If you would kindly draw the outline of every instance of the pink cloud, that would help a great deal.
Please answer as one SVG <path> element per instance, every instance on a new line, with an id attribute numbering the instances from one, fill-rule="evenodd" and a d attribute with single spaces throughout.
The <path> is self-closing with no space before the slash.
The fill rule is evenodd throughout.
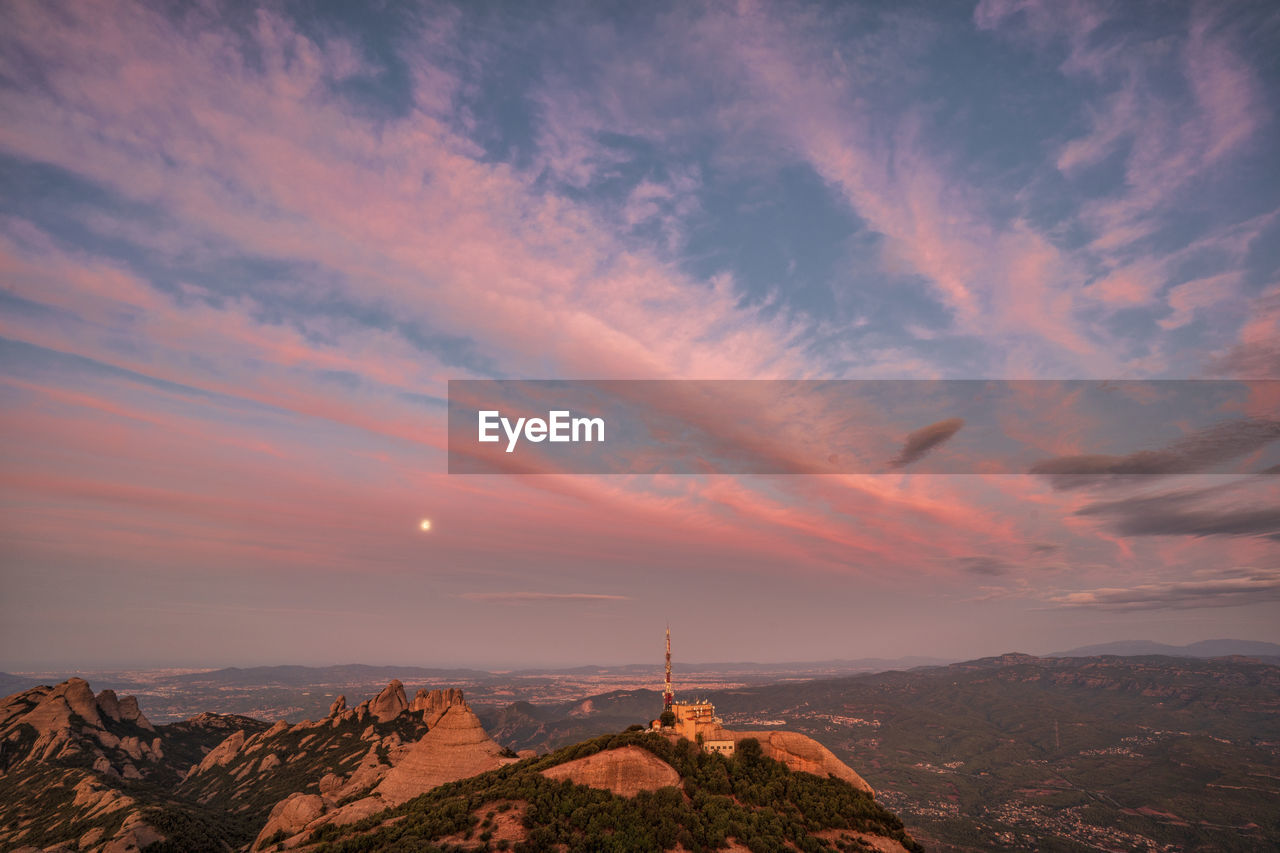
<path id="1" fill-rule="evenodd" d="M 194 285 L 166 293 L 115 262 L 62 248 L 30 229 L 12 226 L 0 252 L 8 293 L 54 310 L 43 320 L 0 315 L 0 335 L 278 411 L 282 420 L 265 431 L 218 410 L 214 425 L 183 411 L 176 395 L 103 382 L 94 391 L 13 381 L 5 388 L 35 402 L 32 410 L 4 415 L 4 433 L 30 460 L 7 471 L 0 486 L 25 508 L 5 532 L 27 550 L 143 556 L 154 565 L 172 563 L 190 547 L 206 562 L 250 560 L 292 571 L 361 567 L 374 571 L 489 567 L 516 552 L 528 560 L 698 560 L 729 566 L 785 565 L 803 571 L 952 576 L 955 560 L 978 551 L 1015 559 L 1041 523 L 1017 515 L 1023 502 L 1038 502 L 1049 516 L 1071 503 L 1017 479 L 836 478 L 778 483 L 620 478 L 451 479 L 441 474 L 442 419 L 404 401 L 404 394 L 442 395 L 446 377 L 466 375 L 393 332 L 355 324 L 285 325 L 262 320 L 268 296 L 307 302 L 334 295 L 423 327 L 473 336 L 478 349 L 530 376 L 754 378 L 807 376 L 817 370 L 789 322 L 743 306 L 729 276 L 695 282 L 663 257 L 621 241 L 598 211 L 538 189 L 535 175 L 489 161 L 446 119 L 457 80 L 423 58 L 411 67 L 414 100 L 404 115 L 375 126 L 357 119 L 324 82 L 362 72 L 367 61 L 346 41 L 314 42 L 265 12 L 251 37 L 264 58 L 265 73 L 247 64 L 234 37 L 202 27 L 198 13 L 176 24 L 145 7 L 65 7 L 65 22 L 39 4 L 17 5 L 8 25 L 42 54 L 50 92 L 4 91 L 0 145 L 14 155 L 52 164 L 171 216 L 174 224 L 129 237 L 162 254 L 238 252 L 322 269 L 324 279 L 271 282 L 272 292 L 214 299 Z M 826 61 L 804 61 L 822 51 L 764 13 L 716 18 L 695 34 L 750 90 L 739 108 L 806 160 L 892 245 L 895 258 L 930 281 L 964 333 L 997 335 L 1009 347 L 1008 375 L 1046 370 L 1045 364 L 1111 369 L 1076 318 L 1080 264 L 1026 222 L 994 223 L 974 190 L 933 156 L 910 124 L 894 129 L 901 154 L 892 160 Z M 564 120 L 567 138 L 547 155 L 569 176 L 598 168 L 601 152 Z M 686 203 L 697 179 L 688 176 L 634 196 L 634 217 L 661 217 L 659 202 Z M 889 350 L 867 371 L 916 375 L 936 368 Z M 411 530 L 418 514 L 442 513 L 434 552 Z M 687 405 L 702 422 L 722 426 L 748 399 L 721 408 Z M 1210 49 L 1200 48 L 1210 90 L 1232 73 Z M 325 382 L 332 371 L 359 378 L 355 391 Z M 1037 337 L 1068 354 L 1064 363 L 1027 342 Z M 765 432 L 761 453 L 793 445 Z M 343 426 L 359 437 L 339 442 L 326 430 Z M 86 217 L 102 233 L 124 227 Z"/>

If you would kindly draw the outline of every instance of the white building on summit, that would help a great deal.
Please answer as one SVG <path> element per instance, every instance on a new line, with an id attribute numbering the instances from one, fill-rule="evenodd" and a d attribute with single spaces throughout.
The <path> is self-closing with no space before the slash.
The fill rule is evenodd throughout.
<path id="1" fill-rule="evenodd" d="M 773 729 L 762 731 L 736 731 L 725 729 L 722 720 L 716 716 L 714 705 L 707 701 L 675 702 L 671 675 L 670 632 L 667 628 L 666 670 L 663 688 L 664 708 L 660 717 L 652 721 L 649 731 L 662 735 L 673 742 L 683 738 L 699 745 L 705 751 L 733 757 L 740 742 L 755 741 L 764 756 L 783 763 L 794 772 L 806 772 L 824 778 L 830 776 L 840 779 L 873 796 L 875 792 L 863 778 L 821 743 L 799 732 Z"/>
<path id="2" fill-rule="evenodd" d="M 652 731 L 678 738 L 682 737 L 699 744 L 706 751 L 732 756 L 735 750 L 735 740 L 723 728 L 723 721 L 715 715 L 715 707 L 709 701 L 697 701 L 689 703 L 675 702 L 672 681 L 670 631 L 668 626 L 666 633 L 666 649 L 665 678 L 663 690 L 664 706 L 662 715 L 650 723 Z"/>

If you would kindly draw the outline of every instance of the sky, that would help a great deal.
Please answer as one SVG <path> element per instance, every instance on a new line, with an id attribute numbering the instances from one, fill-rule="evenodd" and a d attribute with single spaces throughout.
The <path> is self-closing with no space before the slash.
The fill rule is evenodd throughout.
<path id="1" fill-rule="evenodd" d="M 1280 11 L 1274 3 L 986 0 L 976 3 L 67 3 L 0 0 L 0 662 L 0 669 L 366 663 L 499 667 L 657 661 L 670 622 L 677 661 L 775 661 L 918 655 L 957 658 L 1140 638 L 1180 644 L 1220 636 L 1280 642 L 1280 484 L 1252 466 L 1278 434 L 1280 362 Z M 968 435 L 948 413 L 909 425 L 893 471 L 818 475 L 447 473 L 448 379 L 1045 379 L 1021 440 L 1051 457 L 1153 453 L 1187 459 L 1223 436 L 1189 419 L 1102 434 L 1048 380 L 1233 380 L 1234 473 L 1174 467 L 1139 477 L 1055 478 L 1052 473 L 913 474 L 916 460 Z"/>

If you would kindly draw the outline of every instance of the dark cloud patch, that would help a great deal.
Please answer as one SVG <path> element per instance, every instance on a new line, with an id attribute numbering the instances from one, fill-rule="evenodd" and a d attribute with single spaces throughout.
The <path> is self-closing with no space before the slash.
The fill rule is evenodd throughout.
<path id="1" fill-rule="evenodd" d="M 1009 562 L 997 557 L 985 555 L 974 556 L 961 558 L 957 561 L 964 570 L 976 574 L 990 576 L 997 576 L 1007 574 L 1012 567 Z"/>
<path id="2" fill-rule="evenodd" d="M 1076 515 L 1105 517 L 1116 532 L 1126 536 L 1258 536 L 1280 534 L 1280 507 L 1273 502 L 1265 505 L 1236 503 L 1226 506 L 1205 505 L 1223 490 L 1219 488 L 1192 490 L 1093 503 L 1076 511 Z"/>
<path id="3" fill-rule="evenodd" d="M 1040 555 L 1054 553 L 1060 550 L 1060 546 L 1050 543 L 1031 543 L 1029 546 L 1030 551 L 1036 555 Z"/>
<path id="4" fill-rule="evenodd" d="M 1102 588 L 1066 593 L 1050 598 L 1059 607 L 1093 608 L 1124 611 L 1141 610 L 1175 610 L 1240 606 L 1280 600 L 1280 569 L 1262 569 L 1242 568 L 1229 570 L 1188 580 L 1149 583 L 1127 588 Z"/>
<path id="5" fill-rule="evenodd" d="M 962 418 L 951 418 L 924 427 L 909 434 L 900 453 L 888 463 L 891 468 L 902 468 L 917 461 L 951 438 L 964 426 L 965 422 Z"/>
<path id="6" fill-rule="evenodd" d="M 1099 454 L 1066 456 L 1049 459 L 1032 466 L 1030 473 L 1044 476 L 1055 489 L 1062 490 L 1131 481 L 1138 478 L 1196 473 L 1260 449 L 1280 438 L 1280 420 L 1261 418 L 1250 418 L 1224 422 L 1189 435 L 1158 450 L 1144 450 L 1121 456 Z"/>

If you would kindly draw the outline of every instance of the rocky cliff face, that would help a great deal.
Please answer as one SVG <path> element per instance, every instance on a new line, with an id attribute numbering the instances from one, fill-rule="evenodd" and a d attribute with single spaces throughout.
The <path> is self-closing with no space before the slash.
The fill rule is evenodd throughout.
<path id="1" fill-rule="evenodd" d="M 376 695 L 350 708 L 340 696 L 326 718 L 291 725 L 283 721 L 270 725 L 245 717 L 205 714 L 157 729 L 146 719 L 135 698 L 105 690 L 95 696 L 85 680 L 74 678 L 55 686 L 37 687 L 9 697 L 0 704 L 0 849 L 75 850 L 123 853 L 166 838 L 153 824 L 165 817 L 217 827 L 230 814 L 239 816 L 233 827 L 269 825 L 265 837 L 333 812 L 339 803 L 355 804 L 343 814 L 349 816 L 386 808 L 389 801 L 371 793 L 385 777 L 450 710 L 455 712 L 434 740 L 446 754 L 442 767 L 470 768 L 461 743 L 444 743 L 459 734 L 458 720 L 472 716 L 459 689 L 419 691 L 411 704 L 400 681 L 394 680 Z M 418 770 L 400 774 L 397 791 L 428 784 Z M 234 827 L 223 835 L 232 848 L 249 842 Z M 484 750 L 501 751 L 492 741 Z"/>
<path id="2" fill-rule="evenodd" d="M 439 717 L 436 724 L 406 755 L 378 786 L 376 793 L 392 804 L 398 804 L 444 783 L 472 776 L 502 766 L 505 750 L 490 738 L 471 709 L 463 703 L 449 706 Z"/>
<path id="3" fill-rule="evenodd" d="M 84 679 L 74 678 L 53 687 L 41 686 L 9 697 L 0 709 L 0 771 L 51 760 L 88 761 L 97 771 L 127 778 L 141 778 L 163 755 L 163 747 L 156 730 L 141 712 L 133 696 L 119 700 L 111 690 L 104 690 L 96 697 Z"/>
<path id="4" fill-rule="evenodd" d="M 487 734 L 476 716 L 466 704 L 461 690 L 420 691 L 404 714 L 430 720 L 425 734 L 412 744 L 402 746 L 387 756 L 387 763 L 366 763 L 345 781 L 340 777 L 322 779 L 317 792 L 300 791 L 276 803 L 252 849 L 265 850 L 282 841 L 289 847 L 301 842 L 308 834 L 325 825 L 346 825 L 392 807 L 445 783 L 470 777 L 513 761 Z M 339 711 L 339 718 L 350 711 Z"/>
<path id="5" fill-rule="evenodd" d="M 104 690 L 96 695 L 82 679 L 71 679 L 59 685 L 34 688 L 0 701 L 0 849 L 52 853 L 128 853 L 162 841 L 177 849 L 213 844 L 227 850 L 261 851 L 313 847 L 312 832 L 334 834 L 420 796 L 452 791 L 443 784 L 473 779 L 476 785 L 504 785 L 506 776 L 477 776 L 519 760 L 489 736 L 459 689 L 420 691 L 410 700 L 399 680 L 352 707 L 340 696 L 322 720 L 269 724 L 243 717 L 206 714 L 158 728 L 148 721 L 134 698 Z M 702 772 L 684 779 L 674 765 L 687 766 L 698 749 L 675 743 L 661 755 L 639 745 L 646 735 L 564 755 L 540 759 L 511 771 L 545 786 L 568 780 L 630 800 L 643 791 L 673 793 Z M 724 732 L 735 739 L 758 738 L 761 755 L 823 778 L 833 777 L 869 794 L 867 783 L 823 747 L 803 735 L 785 732 Z M 490 838 L 525 839 L 522 817 L 528 805 L 513 788 L 508 802 L 488 801 L 484 815 Z M 463 829 L 441 841 L 463 849 L 479 849 L 484 843 Z M 683 797 L 676 793 L 663 807 L 679 808 Z"/>
<path id="6" fill-rule="evenodd" d="M 424 719 L 430 724 L 439 719 L 441 715 L 452 706 L 465 704 L 462 690 L 457 688 L 428 691 L 424 689 L 420 689 L 409 707 L 411 711 L 420 711 L 424 713 Z"/>
<path id="7" fill-rule="evenodd" d="M 164 838 L 143 813 L 156 799 L 137 796 L 130 783 L 173 784 L 202 744 L 211 740 L 208 728 L 222 718 L 215 715 L 189 722 L 171 734 L 159 730 L 144 716 L 134 696 L 119 697 L 109 689 L 95 695 L 85 680 L 74 677 L 58 685 L 36 687 L 6 698 L 0 706 L 0 849 L 40 848 L 59 843 L 73 843 L 76 850 L 116 852 L 137 849 Z"/>
<path id="8" fill-rule="evenodd" d="M 794 772 L 806 772 L 821 777 L 832 776 L 848 783 L 858 789 L 874 796 L 874 790 L 862 777 L 821 744 L 806 735 L 795 732 L 773 730 L 750 732 L 724 732 L 737 743 L 749 738 L 754 738 L 759 742 L 764 755 L 784 764 Z"/>
<path id="9" fill-rule="evenodd" d="M 420 711 L 411 711 L 401 682 L 393 681 L 377 695 L 350 708 L 342 695 L 334 702 L 327 717 L 291 725 L 282 721 L 259 733 L 233 732 L 192 768 L 178 789 L 183 796 L 209 806 L 241 815 L 254 826 L 264 827 L 258 834 L 264 841 L 284 831 L 286 835 L 336 808 L 337 804 L 365 797 L 429 730 Z"/>
<path id="10" fill-rule="evenodd" d="M 673 767 L 649 751 L 633 745 L 605 751 L 557 765 L 541 771 L 544 777 L 557 781 L 570 780 L 577 784 L 608 790 L 619 796 L 633 797 L 642 791 L 655 791 L 664 787 L 681 785 L 681 777 Z"/>
<path id="11" fill-rule="evenodd" d="M 297 798 L 279 809 L 280 820 L 294 819 L 298 834 L 275 839 L 286 849 L 317 852 L 324 849 L 397 850 L 407 844 L 477 853 L 527 844 L 533 849 L 684 851 L 702 849 L 755 850 L 874 850 L 883 853 L 920 853 L 920 848 L 898 820 L 865 791 L 831 774 L 794 773 L 787 765 L 768 756 L 763 745 L 746 745 L 732 758 L 703 751 L 694 744 L 634 730 L 582 742 L 497 772 L 481 774 L 429 789 L 406 807 L 382 812 L 362 811 L 363 821 L 335 821 L 326 826 L 315 799 Z M 783 738 L 773 749 L 805 760 L 818 770 L 824 758 L 806 743 Z M 463 717 L 453 708 L 441 720 L 443 730 L 451 717 Z"/>

